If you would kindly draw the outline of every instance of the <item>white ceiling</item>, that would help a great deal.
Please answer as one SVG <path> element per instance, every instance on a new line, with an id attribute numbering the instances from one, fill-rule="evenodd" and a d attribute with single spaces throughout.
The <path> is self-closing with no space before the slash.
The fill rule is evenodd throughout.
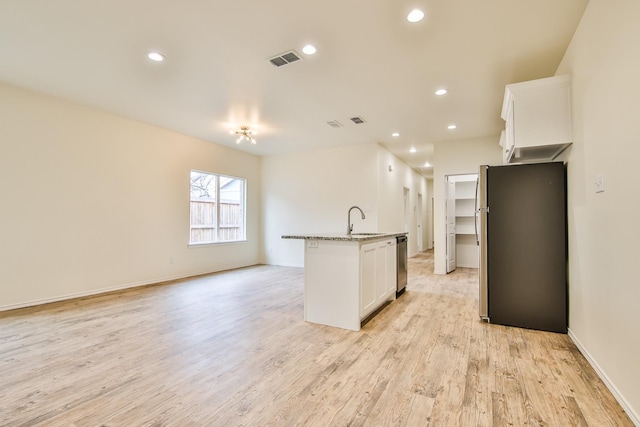
<path id="1" fill-rule="evenodd" d="M 432 160 L 434 142 L 498 135 L 504 124 L 499 117 L 505 84 L 553 75 L 589 0 L 268 0 L 120 0 L 98 1 L 76 0 L 0 0 L 0 81 L 71 99 L 119 114 L 258 155 L 266 155 L 363 143 L 379 142 L 411 166 L 428 176 L 431 171 L 418 168 Z M 236 144 L 229 130 L 242 125 L 258 126 L 258 144 Z M 267 59 L 294 48 L 305 59 L 280 68 L 273 67 Z M 427 18 L 415 25 L 406 21 L 406 14 L 415 6 L 424 9 Z M 145 56 L 152 49 L 167 55 L 164 63 L 152 63 Z M 302 47 L 311 42 L 319 51 L 313 56 L 302 55 Z M 355 126 L 348 118 L 361 115 L 367 123 Z M 450 91 L 445 97 L 436 97 L 433 92 L 443 86 Z M 345 127 L 335 129 L 325 122 L 338 119 Z M 459 126 L 453 131 L 446 129 L 451 122 Z"/>

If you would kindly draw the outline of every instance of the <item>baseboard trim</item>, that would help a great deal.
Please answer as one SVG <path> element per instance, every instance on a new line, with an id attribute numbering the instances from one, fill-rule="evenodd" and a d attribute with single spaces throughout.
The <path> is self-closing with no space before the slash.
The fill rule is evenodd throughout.
<path id="1" fill-rule="evenodd" d="M 568 335 L 573 342 L 589 363 L 591 365 L 618 402 L 623 408 L 636 427 L 640 427 L 640 417 L 634 410 L 617 388 L 582 344 L 569 327 L 568 331 Z"/>
<path id="2" fill-rule="evenodd" d="M 0 312 L 13 310 L 37 306 L 52 303 L 94 296 L 145 286 L 158 285 L 170 282 L 226 271 L 235 270 L 235 269 L 249 267 L 259 264 L 244 265 L 232 266 L 219 269 L 172 277 L 161 278 L 137 282 L 110 287 L 69 294 L 48 298 L 35 300 L 14 304 L 0 306 Z"/>

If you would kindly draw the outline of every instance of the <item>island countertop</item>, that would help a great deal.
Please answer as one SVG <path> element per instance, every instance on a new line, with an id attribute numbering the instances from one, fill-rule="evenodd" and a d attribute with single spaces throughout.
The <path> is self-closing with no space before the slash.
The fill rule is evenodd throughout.
<path id="1" fill-rule="evenodd" d="M 397 232 L 393 233 L 383 232 L 365 232 L 361 233 L 352 233 L 350 236 L 345 233 L 315 233 L 296 235 L 284 235 L 280 238 L 287 239 L 295 239 L 318 240 L 347 241 L 359 242 L 379 240 L 392 238 L 409 234 L 406 232 Z"/>

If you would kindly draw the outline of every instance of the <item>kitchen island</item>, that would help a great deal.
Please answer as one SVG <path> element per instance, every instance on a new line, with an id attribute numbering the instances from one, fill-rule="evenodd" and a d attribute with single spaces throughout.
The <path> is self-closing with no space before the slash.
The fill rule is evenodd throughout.
<path id="1" fill-rule="evenodd" d="M 396 298 L 396 237 L 407 235 L 406 231 L 399 233 L 374 233 L 283 235 L 282 239 L 305 239 L 305 258 L 304 317 L 305 321 L 352 330 L 359 331 L 363 320 L 367 318 L 386 302 Z"/>

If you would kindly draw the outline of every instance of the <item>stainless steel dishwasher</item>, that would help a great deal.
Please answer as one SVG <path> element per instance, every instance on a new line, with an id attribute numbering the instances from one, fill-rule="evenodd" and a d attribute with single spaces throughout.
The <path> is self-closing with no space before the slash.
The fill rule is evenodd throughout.
<path id="1" fill-rule="evenodd" d="M 404 291 L 407 284 L 407 235 L 402 235 L 397 237 L 397 288 L 396 295 L 400 295 Z"/>

